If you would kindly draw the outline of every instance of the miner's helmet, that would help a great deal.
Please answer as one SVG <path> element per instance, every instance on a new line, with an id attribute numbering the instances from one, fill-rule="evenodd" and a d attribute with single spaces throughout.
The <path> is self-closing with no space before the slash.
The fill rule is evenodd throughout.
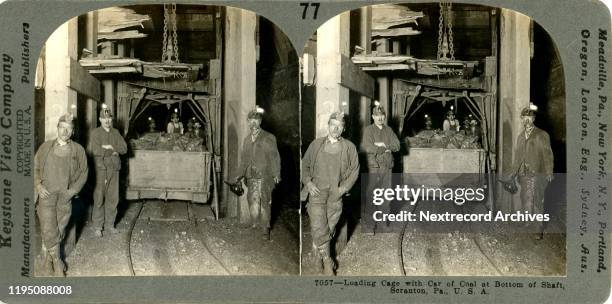
<path id="1" fill-rule="evenodd" d="M 188 120 L 187 125 L 188 128 L 193 128 L 196 122 L 197 122 L 195 118 L 196 117 L 192 117 L 192 118 Z"/>
<path id="2" fill-rule="evenodd" d="M 373 108 L 372 113 L 373 116 L 385 116 L 386 114 L 384 108 L 383 108 L 379 105 L 378 105 Z"/>
<path id="3" fill-rule="evenodd" d="M 264 109 L 257 106 L 256 108 L 251 111 L 247 114 L 247 119 L 257 119 L 261 121 L 263 117 Z"/>
<path id="4" fill-rule="evenodd" d="M 229 186 L 230 191 L 234 193 L 234 194 L 238 196 L 242 196 L 244 194 L 244 190 L 242 186 L 242 182 L 239 180 L 237 180 L 237 181 L 233 183 L 227 181 L 223 181 Z"/>
<path id="5" fill-rule="evenodd" d="M 99 117 L 104 119 L 108 118 L 112 118 L 113 117 L 112 113 L 106 104 L 102 104 L 102 108 L 100 112 Z"/>
<path id="6" fill-rule="evenodd" d="M 523 108 L 521 112 L 521 116 L 535 116 L 538 109 L 538 107 L 532 103 L 530 103 L 527 107 Z"/>
<path id="7" fill-rule="evenodd" d="M 74 125 L 74 116 L 71 114 L 65 114 L 61 116 L 58 121 L 58 126 L 59 124 L 60 123 L 67 123 L 73 125 Z"/>
<path id="8" fill-rule="evenodd" d="M 341 121 L 339 122 L 345 123 L 345 113 L 341 111 L 337 111 L 337 112 L 332 113 L 329 118 L 329 121 L 334 120 Z"/>

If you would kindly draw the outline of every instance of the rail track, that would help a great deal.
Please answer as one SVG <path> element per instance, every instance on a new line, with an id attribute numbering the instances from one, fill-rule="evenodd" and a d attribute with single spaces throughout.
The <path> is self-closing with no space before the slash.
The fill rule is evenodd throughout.
<path id="1" fill-rule="evenodd" d="M 189 227 L 200 243 L 201 243 L 208 254 L 220 267 L 228 276 L 233 274 L 230 270 L 215 253 L 211 248 L 207 240 L 206 236 L 202 233 L 198 227 L 198 221 L 191 212 L 188 212 L 189 220 Z M 125 241 L 125 249 L 127 260 L 127 265 L 132 276 L 138 275 L 134 268 L 134 258 L 132 251 L 132 243 L 134 227 L 135 227 L 142 214 L 142 210 L 145 208 L 146 200 L 142 200 L 136 204 L 139 204 L 137 213 L 130 222 L 127 235 Z M 186 202 L 188 211 L 191 203 Z"/>

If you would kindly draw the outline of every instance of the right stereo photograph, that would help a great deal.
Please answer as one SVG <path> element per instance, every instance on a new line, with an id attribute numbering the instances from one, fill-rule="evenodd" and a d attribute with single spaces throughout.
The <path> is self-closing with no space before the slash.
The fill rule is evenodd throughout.
<path id="1" fill-rule="evenodd" d="M 526 15 L 504 8 L 458 3 L 444 0 L 436 3 L 384 4 L 368 6 L 342 13 L 325 22 L 309 39 L 303 50 L 301 84 L 301 225 L 300 264 L 302 275 L 373 276 L 489 276 L 512 277 L 566 276 L 566 97 L 563 66 L 556 45 L 543 27 Z"/>

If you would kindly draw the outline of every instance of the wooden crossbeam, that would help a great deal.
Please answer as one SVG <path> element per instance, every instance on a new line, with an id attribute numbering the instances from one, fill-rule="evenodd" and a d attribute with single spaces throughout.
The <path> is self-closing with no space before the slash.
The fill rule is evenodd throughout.
<path id="1" fill-rule="evenodd" d="M 70 58 L 69 60 L 70 68 L 70 73 L 69 82 L 68 86 L 73 89 L 79 93 L 97 101 L 101 101 L 101 84 L 99 80 L 94 77 L 86 70 L 74 59 Z"/>
<path id="2" fill-rule="evenodd" d="M 375 89 L 375 79 L 371 76 L 364 72 L 357 66 L 347 57 L 343 55 L 340 55 L 341 71 L 340 84 L 343 86 L 361 94 L 362 95 L 374 99 Z"/>
<path id="3" fill-rule="evenodd" d="M 98 41 L 103 40 L 117 40 L 132 39 L 136 39 L 148 37 L 148 35 L 144 33 L 142 33 L 137 30 L 131 30 L 127 31 L 122 31 L 106 33 L 101 33 L 103 32 L 98 33 Z"/>

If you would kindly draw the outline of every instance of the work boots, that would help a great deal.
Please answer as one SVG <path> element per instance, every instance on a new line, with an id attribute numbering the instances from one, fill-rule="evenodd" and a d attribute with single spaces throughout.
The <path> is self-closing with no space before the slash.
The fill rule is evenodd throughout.
<path id="1" fill-rule="evenodd" d="M 53 274 L 53 269 L 52 260 L 50 255 L 46 248 L 43 246 L 40 258 L 40 265 L 42 268 L 42 276 L 52 276 Z"/>
<path id="2" fill-rule="evenodd" d="M 334 276 L 335 274 L 335 266 L 336 266 L 332 258 L 331 257 L 329 243 L 328 244 L 318 247 L 318 249 L 322 262 L 323 269 L 322 274 L 325 275 L 330 276 Z"/>
<path id="3" fill-rule="evenodd" d="M 314 258 L 315 264 L 316 273 L 319 274 L 323 274 L 324 269 L 323 266 L 322 261 L 322 257 L 319 252 L 318 248 L 313 242 L 312 247 L 312 253 Z"/>
<path id="4" fill-rule="evenodd" d="M 270 241 L 271 239 L 270 234 L 271 236 L 271 232 L 270 228 L 266 227 L 264 229 L 263 227 L 263 232 L 264 240 Z"/>
<path id="5" fill-rule="evenodd" d="M 324 269 L 323 274 L 329 276 L 335 276 L 335 264 L 332 258 L 328 256 L 323 258 L 323 267 Z"/>
<path id="6" fill-rule="evenodd" d="M 63 277 L 65 276 L 65 265 L 61 258 L 60 254 L 59 245 L 57 245 L 49 249 L 49 254 L 50 252 L 53 267 L 54 275 L 54 276 Z"/>

